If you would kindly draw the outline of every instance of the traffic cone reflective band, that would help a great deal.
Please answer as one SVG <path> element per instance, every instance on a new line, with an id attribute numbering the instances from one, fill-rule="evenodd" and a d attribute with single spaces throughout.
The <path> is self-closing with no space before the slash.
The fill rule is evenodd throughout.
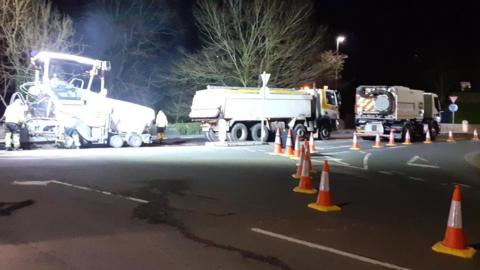
<path id="1" fill-rule="evenodd" d="M 278 128 L 277 127 L 276 134 L 274 145 L 274 154 L 281 155 L 283 151 L 282 152 L 282 148 L 280 136 L 280 129 Z"/>
<path id="2" fill-rule="evenodd" d="M 428 129 L 427 131 L 424 143 L 428 144 L 432 143 L 431 139 L 430 132 Z"/>
<path id="3" fill-rule="evenodd" d="M 325 160 L 323 168 L 319 187 L 319 191 L 316 202 L 308 204 L 308 207 L 322 212 L 327 212 L 340 211 L 341 208 L 331 203 L 331 197 L 329 185 L 329 167 L 328 162 L 329 161 Z"/>
<path id="4" fill-rule="evenodd" d="M 302 167 L 305 156 L 305 150 L 303 144 L 300 151 L 300 160 L 297 166 L 297 170 L 295 174 L 292 174 L 292 177 L 295 179 L 299 180 L 302 172 Z"/>
<path id="5" fill-rule="evenodd" d="M 314 139 L 313 132 L 310 133 L 309 144 L 310 148 L 309 149 L 310 154 L 314 154 L 316 153 L 315 148 Z"/>
<path id="6" fill-rule="evenodd" d="M 435 244 L 432 248 L 434 251 L 464 258 L 472 258 L 476 251 L 474 248 L 466 246 L 466 241 L 464 235 L 462 224 L 461 199 L 461 195 L 460 186 L 456 185 L 454 190 L 448 218 L 447 227 L 444 240 Z"/>
<path id="7" fill-rule="evenodd" d="M 292 143 L 292 130 L 290 129 L 289 128 L 288 132 L 286 144 L 284 154 L 285 156 L 292 157 L 294 156 L 294 151 Z"/>
<path id="8" fill-rule="evenodd" d="M 477 129 L 474 129 L 472 141 L 480 141 L 477 131 Z"/>
<path id="9" fill-rule="evenodd" d="M 412 144 L 409 131 L 407 128 L 405 136 L 405 140 L 403 144 L 405 145 L 409 145 Z"/>
<path id="10" fill-rule="evenodd" d="M 394 133 L 394 129 L 390 129 L 389 140 L 389 142 L 385 145 L 390 146 L 396 146 L 395 142 Z"/>
<path id="11" fill-rule="evenodd" d="M 355 132 L 353 133 L 352 148 L 351 146 L 350 150 L 360 150 L 360 147 L 357 140 L 357 136 Z"/>
<path id="12" fill-rule="evenodd" d="M 455 142 L 455 140 L 453 136 L 453 134 L 451 130 L 449 130 L 447 142 Z"/>
<path id="13" fill-rule="evenodd" d="M 301 193 L 310 194 L 314 194 L 318 191 L 312 187 L 312 179 L 310 175 L 309 176 L 309 171 L 306 158 L 305 160 L 304 158 L 301 167 L 302 165 L 302 170 L 299 183 L 298 182 L 298 186 L 293 189 L 294 192 Z"/>
<path id="14" fill-rule="evenodd" d="M 380 135 L 378 132 L 376 135 L 375 141 L 375 145 L 374 143 L 373 148 L 382 148 L 383 146 L 382 147 L 380 139 Z"/>
<path id="15" fill-rule="evenodd" d="M 292 159 L 300 159 L 301 149 L 300 137 L 298 134 L 296 137 L 295 143 L 294 156 L 293 155 Z"/>

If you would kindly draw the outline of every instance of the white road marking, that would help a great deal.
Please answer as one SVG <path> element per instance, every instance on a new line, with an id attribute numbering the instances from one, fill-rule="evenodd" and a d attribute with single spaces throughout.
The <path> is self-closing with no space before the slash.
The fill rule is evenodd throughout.
<path id="1" fill-rule="evenodd" d="M 363 168 L 364 170 L 368 170 L 368 161 L 369 157 L 373 154 L 372 153 L 368 153 L 364 156 L 363 163 Z"/>
<path id="2" fill-rule="evenodd" d="M 349 148 L 352 146 L 350 145 L 346 145 L 342 146 L 328 147 L 318 147 L 318 149 L 323 150 L 335 149 L 344 148 Z"/>
<path id="3" fill-rule="evenodd" d="M 412 180 L 417 181 L 425 182 L 425 179 L 416 177 L 409 177 L 408 179 Z"/>
<path id="4" fill-rule="evenodd" d="M 141 203 L 148 203 L 150 202 L 142 199 L 141 199 L 128 196 L 118 195 L 120 194 L 114 194 L 110 192 L 91 188 L 77 185 L 64 182 L 55 180 L 48 180 L 46 181 L 14 181 L 13 180 L 12 185 L 37 186 L 46 186 L 49 184 L 56 184 L 71 187 L 77 189 L 88 191 L 91 191 L 103 194 L 109 196 L 114 196 L 133 201 Z"/>
<path id="5" fill-rule="evenodd" d="M 391 269 L 400 270 L 411 270 L 408 268 L 402 267 L 397 265 L 377 260 L 359 255 L 347 252 L 333 248 L 305 241 L 287 236 L 268 231 L 258 228 L 251 228 L 251 231 L 272 237 L 301 245 L 331 253 L 349 258 L 355 260 L 380 266 Z"/>
<path id="6" fill-rule="evenodd" d="M 378 171 L 379 173 L 389 175 L 393 175 L 393 172 L 387 171 Z"/>
<path id="7" fill-rule="evenodd" d="M 331 155 L 345 153 L 351 153 L 351 151 L 340 151 L 336 152 L 327 152 L 325 153 L 321 152 L 318 154 L 325 155 Z"/>
<path id="8" fill-rule="evenodd" d="M 452 183 L 458 185 L 459 185 L 466 188 L 471 188 L 471 186 L 466 184 L 459 183 L 455 182 Z"/>
<path id="9" fill-rule="evenodd" d="M 429 161 L 417 155 L 417 156 L 412 157 L 410 160 L 408 160 L 406 164 L 412 166 L 420 167 L 425 168 L 432 168 L 439 169 L 440 167 L 436 165 L 426 164 L 414 163 L 418 160 L 429 163 Z"/>

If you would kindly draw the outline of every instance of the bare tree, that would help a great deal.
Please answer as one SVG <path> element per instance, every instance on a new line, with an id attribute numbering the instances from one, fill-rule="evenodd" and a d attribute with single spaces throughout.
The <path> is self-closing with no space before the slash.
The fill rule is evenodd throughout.
<path id="1" fill-rule="evenodd" d="M 86 41 L 90 44 L 89 51 L 93 52 L 99 56 L 112 62 L 112 70 L 107 81 L 112 95 L 122 99 L 126 99 L 147 105 L 153 105 L 158 98 L 158 88 L 162 79 L 157 75 L 162 67 L 162 56 L 169 44 L 170 33 L 168 25 L 170 16 L 164 0 L 139 0 L 135 1 L 113 0 L 99 0 L 89 6 L 89 11 L 85 18 L 84 24 Z"/>
<path id="2" fill-rule="evenodd" d="M 41 50 L 47 50 L 63 52 L 71 51 L 75 48 L 79 48 L 73 41 L 73 37 L 74 33 L 72 20 L 67 16 L 62 14 L 52 6 L 51 2 L 40 0 L 1 0 L 0 5 L 0 101 L 6 106 L 6 97 L 9 92 L 13 91 L 24 82 L 32 78 L 30 63 L 30 55 Z"/>
<path id="3" fill-rule="evenodd" d="M 186 54 L 185 60 L 177 66 L 172 75 L 172 80 L 179 83 L 199 85 L 210 83 L 249 86 L 259 85 L 258 76 L 263 70 L 271 73 L 270 85 L 282 87 L 291 87 L 303 82 L 320 82 L 324 83 L 332 80 L 336 70 L 342 71 L 345 56 L 322 50 L 327 34 L 326 27 L 321 27 L 315 30 L 310 24 L 313 6 L 311 1 L 291 0 L 280 1 L 270 0 L 253 0 L 249 1 L 235 0 L 199 0 L 197 7 L 194 14 L 201 34 L 202 49 L 194 54 Z"/>

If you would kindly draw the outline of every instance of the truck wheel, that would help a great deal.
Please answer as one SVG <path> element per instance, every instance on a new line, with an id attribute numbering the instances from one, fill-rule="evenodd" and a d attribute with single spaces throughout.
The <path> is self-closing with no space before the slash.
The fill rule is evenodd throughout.
<path id="1" fill-rule="evenodd" d="M 204 132 L 204 134 L 206 138 L 209 142 L 214 142 L 218 141 L 218 137 L 216 133 L 211 129 L 208 131 Z"/>
<path id="2" fill-rule="evenodd" d="M 143 141 L 141 136 L 137 134 L 132 134 L 131 136 L 130 134 L 128 141 L 128 145 L 132 147 L 140 147 L 142 145 Z"/>
<path id="3" fill-rule="evenodd" d="M 229 140 L 234 142 L 241 141 L 246 141 L 248 136 L 248 130 L 246 126 L 242 123 L 236 123 L 232 128 L 230 131 L 230 133 L 228 135 Z"/>
<path id="4" fill-rule="evenodd" d="M 322 140 L 327 140 L 329 139 L 331 134 L 331 130 L 330 128 L 326 126 L 322 126 L 321 128 L 320 126 L 319 133 L 319 138 Z"/>
<path id="5" fill-rule="evenodd" d="M 303 124 L 299 123 L 300 124 L 295 125 L 293 131 L 293 135 L 295 138 L 298 134 L 301 138 L 307 138 L 307 132 L 306 128 Z"/>
<path id="6" fill-rule="evenodd" d="M 261 123 L 257 123 L 250 128 L 250 133 L 253 140 L 258 142 L 262 141 L 261 138 Z M 265 125 L 264 127 L 265 137 L 263 138 L 263 142 L 269 141 L 268 140 L 269 134 L 268 130 Z"/>
<path id="7" fill-rule="evenodd" d="M 123 138 L 119 135 L 114 135 L 110 137 L 109 141 L 109 145 L 114 148 L 118 148 L 122 147 L 124 143 Z"/>

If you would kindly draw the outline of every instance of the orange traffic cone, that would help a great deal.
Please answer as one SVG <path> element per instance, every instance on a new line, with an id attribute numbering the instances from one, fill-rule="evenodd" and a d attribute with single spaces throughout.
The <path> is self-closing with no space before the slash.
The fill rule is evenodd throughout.
<path id="1" fill-rule="evenodd" d="M 309 149 L 310 154 L 315 154 L 316 152 L 315 148 L 314 139 L 313 132 L 310 133 L 309 144 L 310 148 Z"/>
<path id="2" fill-rule="evenodd" d="M 427 131 L 424 143 L 427 144 L 431 144 L 432 142 L 430 134 L 430 132 L 428 129 Z"/>
<path id="3" fill-rule="evenodd" d="M 288 132 L 286 144 L 285 148 L 284 155 L 288 157 L 293 157 L 294 155 L 294 151 L 292 143 L 292 130 L 290 129 L 289 128 Z"/>
<path id="4" fill-rule="evenodd" d="M 316 172 L 313 168 L 311 157 L 311 155 L 309 151 L 310 147 L 310 143 L 309 145 L 308 141 L 304 141 L 305 151 L 305 159 L 307 162 L 308 168 L 311 174 L 312 173 L 316 173 Z"/>
<path id="5" fill-rule="evenodd" d="M 451 143 L 455 142 L 455 140 L 453 136 L 453 134 L 451 130 L 449 130 L 447 142 Z"/>
<path id="6" fill-rule="evenodd" d="M 480 141 L 477 131 L 477 129 L 474 129 L 472 141 Z"/>
<path id="7" fill-rule="evenodd" d="M 309 173 L 309 171 L 306 158 L 304 159 L 301 165 L 302 166 L 302 170 L 299 183 L 298 182 L 298 186 L 293 189 L 294 192 L 309 194 L 314 194 L 318 191 L 312 187 L 312 179 Z"/>
<path id="8" fill-rule="evenodd" d="M 456 184 L 453 194 L 449 214 L 448 222 L 444 240 L 435 244 L 432 248 L 434 251 L 464 258 L 472 258 L 476 251 L 474 248 L 466 246 L 466 241 L 464 235 L 462 224 L 461 203 L 461 193 L 460 186 Z"/>
<path id="9" fill-rule="evenodd" d="M 396 146 L 395 142 L 394 133 L 395 130 L 394 129 L 390 129 L 389 140 L 389 142 L 385 145 L 390 146 Z"/>
<path id="10" fill-rule="evenodd" d="M 295 179 L 300 179 L 302 171 L 302 168 L 303 162 L 305 158 L 305 150 L 303 145 L 301 146 L 300 155 L 300 161 L 297 166 L 297 170 L 295 174 L 292 174 L 292 177 Z"/>
<path id="11" fill-rule="evenodd" d="M 274 145 L 274 151 L 273 153 L 277 155 L 281 155 L 283 152 L 281 143 L 280 134 L 280 129 L 278 128 L 277 127 L 276 134 Z"/>
<path id="12" fill-rule="evenodd" d="M 331 201 L 331 197 L 329 185 L 329 168 L 328 161 L 325 159 L 322 173 L 319 187 L 319 191 L 316 202 L 308 204 L 308 207 L 322 212 L 340 211 L 341 209 L 340 207 L 332 204 Z"/>
<path id="13" fill-rule="evenodd" d="M 407 128 L 405 136 L 405 139 L 404 143 L 401 144 L 408 145 L 412 144 L 409 131 Z"/>
<path id="14" fill-rule="evenodd" d="M 375 145 L 374 143 L 373 148 L 382 148 L 383 146 L 382 147 L 380 139 L 380 135 L 378 132 L 376 135 L 375 141 Z"/>
<path id="15" fill-rule="evenodd" d="M 294 159 L 298 159 L 300 158 L 301 150 L 300 137 L 298 134 L 296 137 L 295 143 L 294 156 L 290 158 Z"/>
<path id="16" fill-rule="evenodd" d="M 351 146 L 350 150 L 360 150 L 360 147 L 357 140 L 357 136 L 355 132 L 353 133 L 352 148 Z"/>

